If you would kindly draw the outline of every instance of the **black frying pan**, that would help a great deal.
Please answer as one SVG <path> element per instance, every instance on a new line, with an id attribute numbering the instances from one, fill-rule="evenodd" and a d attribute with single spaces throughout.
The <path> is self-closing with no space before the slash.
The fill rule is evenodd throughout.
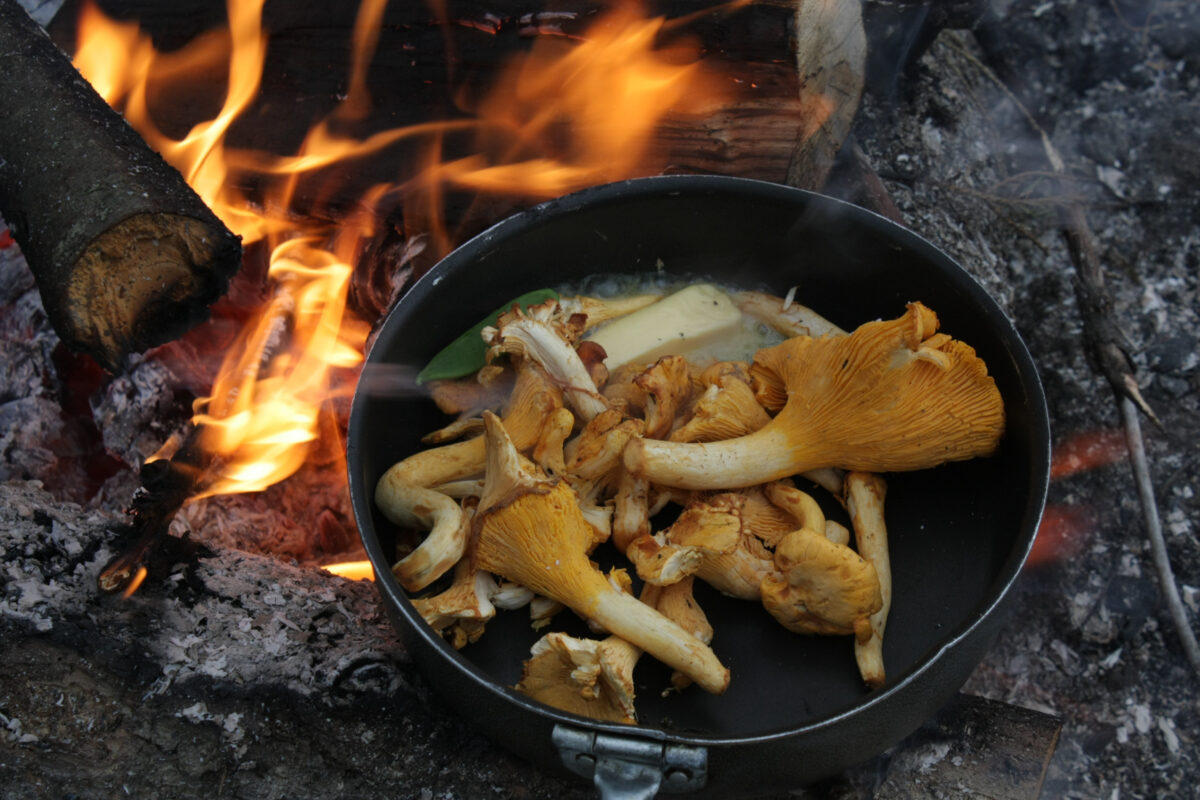
<path id="1" fill-rule="evenodd" d="M 613 769 L 665 775 L 662 788 L 719 797 L 760 794 L 809 783 L 881 752 L 919 726 L 955 693 L 978 663 L 1001 622 L 1000 606 L 1018 575 L 1040 521 L 1048 479 L 1049 431 L 1043 392 L 1030 356 L 1007 317 L 974 279 L 928 242 L 881 217 L 835 200 L 773 184 L 729 178 L 672 175 L 601 186 L 549 202 L 507 219 L 457 249 L 412 288 L 386 317 L 367 360 L 352 408 L 348 441 L 350 489 L 358 525 L 387 608 L 410 653 L 444 697 L 500 743 L 551 771 L 568 767 L 582 774 L 601 764 L 601 791 L 613 792 Z M 728 692 L 719 698 L 695 689 L 663 699 L 667 672 L 647 656 L 637 666 L 639 727 L 601 724 L 543 706 L 511 690 L 536 634 L 524 612 L 501 612 L 478 643 L 456 653 L 426 626 L 390 573 L 396 533 L 372 505 L 375 482 L 391 464 L 420 448 L 419 436 L 446 423 L 431 402 L 414 389 L 411 378 L 434 353 L 497 306 L 526 291 L 606 272 L 643 272 L 661 268 L 676 274 L 705 276 L 783 294 L 796 284 L 797 298 L 848 330 L 868 320 L 900 316 L 907 301 L 920 300 L 938 313 L 944 331 L 971 344 L 983 356 L 1005 399 L 1008 427 L 997 455 L 917 473 L 888 475 L 887 512 L 895 595 L 885 638 L 886 687 L 868 693 L 860 682 L 849 639 L 791 635 L 757 607 L 710 593 L 697 594 L 717 633 L 712 647 L 733 674 Z M 834 503 L 825 504 L 830 517 L 846 520 Z"/>

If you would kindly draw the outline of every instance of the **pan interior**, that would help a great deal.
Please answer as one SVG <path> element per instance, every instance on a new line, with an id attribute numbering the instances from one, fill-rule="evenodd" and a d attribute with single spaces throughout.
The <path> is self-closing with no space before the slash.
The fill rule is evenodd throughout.
<path id="1" fill-rule="evenodd" d="M 420 448 L 419 436 L 446 423 L 433 404 L 411 388 L 411 377 L 440 348 L 501 303 L 528 290 L 575 281 L 594 274 L 664 270 L 784 293 L 797 285 L 796 298 L 848 330 L 865 321 L 900 316 L 908 301 L 919 300 L 938 312 L 943 331 L 972 345 L 986 361 L 1005 399 L 1009 425 L 998 455 L 915 473 L 889 475 L 886 507 L 895 591 L 883 652 L 891 686 L 926 663 L 944 644 L 976 623 L 1011 582 L 1028 547 L 1039 511 L 1040 424 L 1022 372 L 1023 347 L 1001 312 L 974 281 L 934 248 L 879 218 L 849 206 L 780 187 L 732 188 L 719 181 L 683 192 L 663 191 L 648 180 L 624 191 L 597 192 L 583 201 L 552 204 L 505 223 L 461 247 L 407 294 L 384 322 L 364 370 L 352 417 L 351 489 L 364 539 L 377 552 L 392 553 L 394 532 L 369 501 L 377 478 L 393 463 Z M 662 697 L 669 672 L 647 656 L 637 668 L 640 723 L 679 734 L 731 738 L 770 735 L 852 709 L 869 697 L 858 676 L 851 639 L 792 635 L 755 604 L 725 598 L 700 586 L 696 594 L 715 629 L 714 651 L 733 673 L 728 693 L 716 698 L 694 688 Z M 536 638 L 524 611 L 500 612 L 480 641 L 458 653 L 443 647 L 446 659 L 466 659 L 467 669 L 505 688 L 514 684 Z M 849 524 L 844 512 L 820 488 L 813 490 L 831 517 Z M 552 627 L 585 635 L 568 612 L 559 615 Z M 375 569 L 393 593 L 403 594 L 379 562 Z M 403 603 L 399 611 L 411 625 L 424 624 Z"/>

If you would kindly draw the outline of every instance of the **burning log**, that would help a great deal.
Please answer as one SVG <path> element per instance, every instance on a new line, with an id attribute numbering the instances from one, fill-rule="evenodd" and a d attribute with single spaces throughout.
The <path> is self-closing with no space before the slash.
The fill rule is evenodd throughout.
<path id="1" fill-rule="evenodd" d="M 0 105 L 6 110 L 0 129 L 0 211 L 35 274 L 47 314 L 62 340 L 74 349 L 88 353 L 110 371 L 118 371 L 127 355 L 173 339 L 207 317 L 207 307 L 224 293 L 229 276 L 241 266 L 240 242 L 166 162 L 87 84 L 58 49 L 15 0 L 0 0 Z"/>
<path id="2" fill-rule="evenodd" d="M 642 27 L 653 32 L 657 48 L 695 47 L 696 67 L 712 79 L 705 88 L 691 91 L 661 117 L 640 147 L 643 157 L 629 169 L 636 174 L 667 172 L 728 174 L 817 188 L 857 106 L 861 51 L 842 58 L 839 46 L 825 46 L 812 54 L 798 53 L 797 31 L 805 31 L 805 41 L 841 42 L 837 37 L 862 38 L 857 2 L 800 3 L 790 0 L 716 7 L 694 0 L 647 0 Z M 604 26 L 593 26 L 608 5 L 589 0 L 564 0 L 545 13 L 520 0 L 494 0 L 486 4 L 450 3 L 435 13 L 427 3 L 386 4 L 369 62 L 370 103 L 361 119 L 341 113 L 331 131 L 365 140 L 385 130 L 410 130 L 387 147 L 370 153 L 371 169 L 341 172 L 335 185 L 317 170 L 299 176 L 293 197 L 295 205 L 324 215 L 355 206 L 369 187 L 385 175 L 415 182 L 429 159 L 429 144 L 435 136 L 444 163 L 479 154 L 505 152 L 514 160 L 527 157 L 533 144 L 543 149 L 538 154 L 583 167 L 576 152 L 580 133 L 568 130 L 570 109 L 537 107 L 553 122 L 528 128 L 518 147 L 501 137 L 518 118 L 515 99 L 493 102 L 493 116 L 478 113 L 504 75 L 521 61 L 525 80 L 549 59 L 530 58 L 531 51 L 564 54 L 572 45 L 602 37 Z M 238 151 L 286 153 L 300 146 L 313 119 L 325 118 L 343 102 L 350 77 L 339 69 L 356 26 L 356 5 L 268 4 L 262 26 L 271 38 L 258 97 L 229 128 L 227 144 Z M 445 196 L 444 225 L 459 241 L 513 211 L 580 186 L 495 191 L 483 202 L 476 196 L 479 186 L 456 174 L 458 192 Z M 102 5 L 120 19 L 134 20 L 151 39 L 198 40 L 205 27 L 221 19 L 223 0 L 198 0 L 184 22 L 166 5 L 145 0 L 109 0 Z M 147 90 L 157 128 L 178 136 L 199 122 L 196 109 L 219 107 L 221 86 L 201 87 L 165 77 Z M 51 26 L 55 39 L 69 49 L 78 34 L 70 0 Z M 232 169 L 228 181 L 256 200 L 262 187 L 251 173 Z M 405 205 L 403 226 L 410 234 L 430 227 L 417 203 Z M 798 141 L 812 133 L 820 134 L 813 145 L 825 160 L 818 168 L 808 168 L 809 149 L 798 151 Z M 591 183 L 631 176 L 597 169 Z M 466 121 L 482 118 L 483 123 L 429 127 L 430 120 Z M 599 104 L 610 87 L 598 85 L 589 90 Z M 632 100 L 615 114 L 638 116 Z M 443 254 L 430 247 L 422 256 L 431 262 Z M 563 71 L 548 65 L 542 79 Z"/>

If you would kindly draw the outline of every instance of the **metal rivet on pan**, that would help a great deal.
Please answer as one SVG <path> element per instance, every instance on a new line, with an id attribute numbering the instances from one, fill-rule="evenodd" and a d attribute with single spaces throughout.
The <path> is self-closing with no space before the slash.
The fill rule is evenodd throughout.
<path id="1" fill-rule="evenodd" d="M 666 771 L 665 779 L 668 784 L 683 785 L 687 784 L 691 780 L 691 776 L 688 771 L 681 769 L 673 768 Z"/>

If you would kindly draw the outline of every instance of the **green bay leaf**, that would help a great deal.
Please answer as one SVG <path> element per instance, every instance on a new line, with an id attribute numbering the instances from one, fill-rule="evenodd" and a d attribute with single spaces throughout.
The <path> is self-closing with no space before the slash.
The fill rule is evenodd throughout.
<path id="1" fill-rule="evenodd" d="M 465 377 L 484 367 L 487 348 L 481 337 L 483 327 L 496 324 L 499 315 L 511 309 L 515 303 L 523 309 L 552 298 L 557 299 L 559 294 L 551 289 L 541 289 L 526 293 L 504 304 L 457 338 L 436 354 L 417 376 L 417 383 L 421 384 L 434 380 L 444 380 Z"/>

